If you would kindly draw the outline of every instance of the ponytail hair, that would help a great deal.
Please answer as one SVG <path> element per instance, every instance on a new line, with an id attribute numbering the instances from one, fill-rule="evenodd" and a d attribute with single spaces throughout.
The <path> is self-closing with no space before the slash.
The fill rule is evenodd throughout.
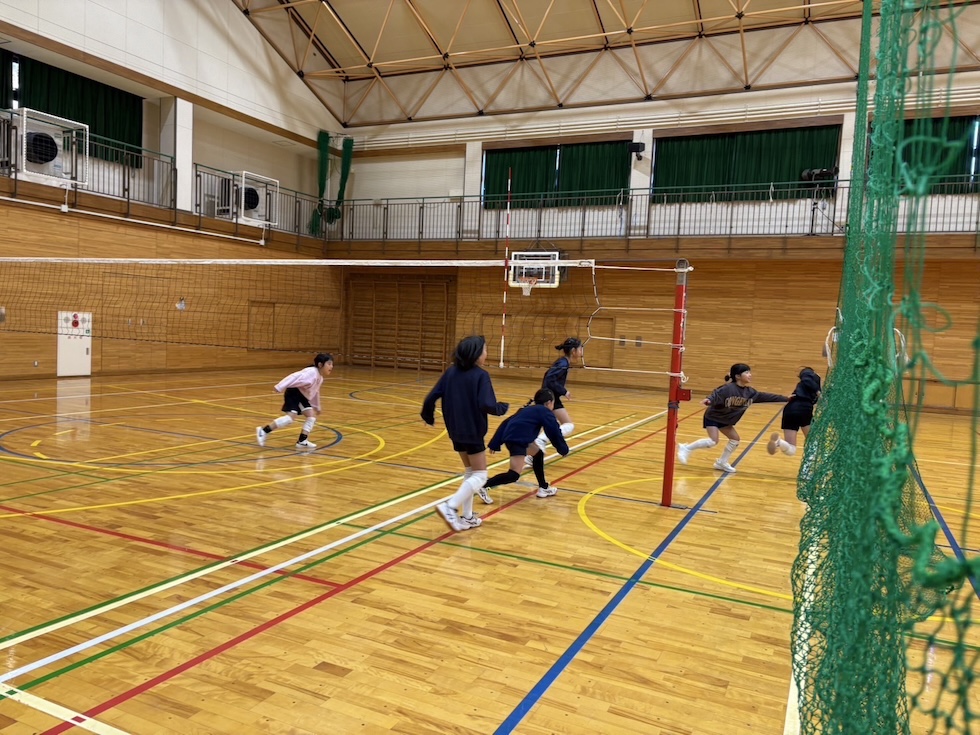
<path id="1" fill-rule="evenodd" d="M 731 366 L 729 374 L 725 376 L 725 382 L 735 382 L 738 375 L 751 370 L 749 365 L 742 363 L 736 363 Z"/>
<path id="2" fill-rule="evenodd" d="M 333 362 L 333 358 L 332 354 L 328 353 L 319 353 L 314 356 L 313 362 L 313 367 L 319 368 L 323 365 L 328 362 Z"/>
<path id="3" fill-rule="evenodd" d="M 564 352 L 567 357 L 573 350 L 583 345 L 581 340 L 575 337 L 568 337 L 560 344 L 555 346 L 555 349 Z"/>
<path id="4" fill-rule="evenodd" d="M 536 405 L 544 405 L 551 401 L 555 400 L 554 392 L 549 389 L 543 388 L 537 391 L 534 395 L 523 407 L 527 407 L 533 404 Z"/>

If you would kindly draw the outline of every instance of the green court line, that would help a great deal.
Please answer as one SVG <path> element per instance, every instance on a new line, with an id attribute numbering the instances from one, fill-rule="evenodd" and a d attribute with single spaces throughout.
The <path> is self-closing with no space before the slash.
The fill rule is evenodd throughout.
<path id="1" fill-rule="evenodd" d="M 0 638 L 0 643 L 35 632 L 44 628 L 57 625 L 73 618 L 87 615 L 100 609 L 120 603 L 132 598 L 142 596 L 156 588 L 179 582 L 184 579 L 198 575 L 210 569 L 222 566 L 229 567 L 228 562 L 240 556 L 257 555 L 268 548 L 281 546 L 287 544 L 293 539 L 312 534 L 328 528 L 345 525 L 347 519 L 360 514 L 369 513 L 425 493 L 446 484 L 447 480 L 441 480 L 434 483 L 415 489 L 360 510 L 324 522 L 281 538 L 273 540 L 247 550 L 238 552 L 216 561 L 146 586 L 117 597 L 108 599 L 87 607 Z M 621 434 L 614 434 L 590 446 L 596 446 L 616 438 Z M 637 429 L 646 424 L 640 424 L 631 430 Z M 658 420 L 659 416 L 644 423 Z M 507 460 L 499 460 L 498 464 Z M 287 578 L 281 574 L 279 578 Z M 618 419 L 610 424 L 617 422 L 622 419 Z"/>

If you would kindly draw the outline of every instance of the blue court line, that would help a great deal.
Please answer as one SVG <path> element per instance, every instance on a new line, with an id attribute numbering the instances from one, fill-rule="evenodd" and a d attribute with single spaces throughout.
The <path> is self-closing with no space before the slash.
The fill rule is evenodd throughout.
<path id="1" fill-rule="evenodd" d="M 925 485 L 917 468 L 914 464 L 910 464 L 909 469 L 916 482 L 922 490 L 936 520 L 944 533 L 955 556 L 962 562 L 966 562 L 966 557 L 962 548 L 958 543 L 954 535 Z M 980 598 L 980 586 L 976 577 L 972 573 L 968 577 L 977 597 Z"/>
<path id="2" fill-rule="evenodd" d="M 495 731 L 493 735 L 506 735 L 514 730 L 576 656 L 593 637 L 631 591 L 691 520 L 698 516 L 701 508 L 730 475 L 726 473 L 715 481 L 707 491 L 636 571 L 546 673 Z M 737 465 L 767 432 L 782 410 L 779 410 L 732 464 Z"/>

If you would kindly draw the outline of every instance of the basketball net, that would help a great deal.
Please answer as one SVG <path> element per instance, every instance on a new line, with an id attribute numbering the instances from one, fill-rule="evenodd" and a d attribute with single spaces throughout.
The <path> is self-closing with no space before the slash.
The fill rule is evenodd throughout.
<path id="1" fill-rule="evenodd" d="M 524 296 L 530 296 L 533 288 L 537 285 L 538 278 L 534 277 L 520 277 L 519 280 L 523 295 Z"/>

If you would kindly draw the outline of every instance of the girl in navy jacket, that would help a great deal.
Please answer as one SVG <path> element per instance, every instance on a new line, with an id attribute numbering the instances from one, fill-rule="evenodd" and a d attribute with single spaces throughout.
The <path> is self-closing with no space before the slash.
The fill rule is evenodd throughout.
<path id="1" fill-rule="evenodd" d="M 541 498 L 554 496 L 558 489 L 548 483 L 544 474 L 544 453 L 535 440 L 539 433 L 543 432 L 562 456 L 567 456 L 569 449 L 554 413 L 555 397 L 551 390 L 539 389 L 532 400 L 513 415 L 500 424 L 488 445 L 492 453 L 506 446 L 510 454 L 509 471 L 493 476 L 480 491 L 480 495 L 485 503 L 493 503 L 487 490 L 492 487 L 515 482 L 519 479 L 526 455 L 531 457 L 533 469 L 539 486 L 537 497 Z"/>
<path id="2" fill-rule="evenodd" d="M 568 412 L 563 403 L 562 398 L 571 398 L 571 394 L 566 387 L 566 382 L 572 359 L 580 359 L 584 353 L 583 343 L 577 337 L 568 337 L 560 344 L 555 346 L 556 350 L 563 352 L 563 356 L 559 358 L 549 367 L 542 380 L 542 389 L 550 390 L 554 396 L 554 414 L 559 423 L 562 436 L 567 437 L 571 435 L 574 430 L 574 425 Z M 542 451 L 547 445 L 547 438 L 540 434 L 536 441 Z M 531 457 L 528 455 L 526 464 L 530 464 Z"/>
<path id="3" fill-rule="evenodd" d="M 488 477 L 486 459 L 485 436 L 488 429 L 487 415 L 503 416 L 509 408 L 507 403 L 497 401 L 489 375 L 483 368 L 487 355 L 485 339 L 481 336 L 472 336 L 464 339 L 458 344 L 453 357 L 454 364 L 445 371 L 423 402 L 421 416 L 426 425 L 434 425 L 435 402 L 441 399 L 443 416 L 448 434 L 463 463 L 464 469 L 463 483 L 449 501 L 435 507 L 452 530 L 460 531 L 478 527 L 483 521 L 472 512 L 473 497 L 484 485 Z"/>

